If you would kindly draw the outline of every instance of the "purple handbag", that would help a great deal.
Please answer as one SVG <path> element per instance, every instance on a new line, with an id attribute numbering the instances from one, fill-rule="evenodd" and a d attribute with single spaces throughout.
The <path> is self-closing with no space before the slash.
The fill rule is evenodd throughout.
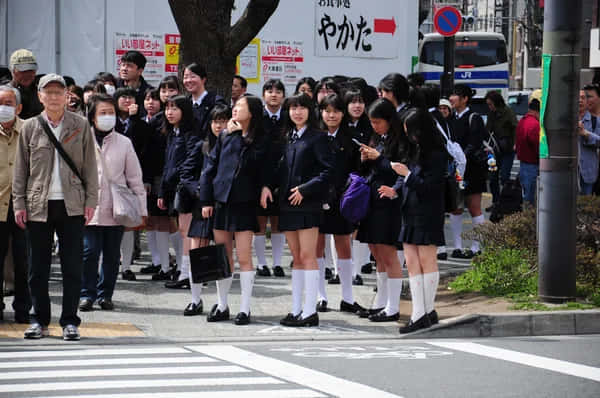
<path id="1" fill-rule="evenodd" d="M 370 199 L 370 187 L 368 181 L 364 178 L 355 173 L 351 173 L 349 177 L 350 183 L 343 195 L 340 202 L 340 211 L 342 216 L 352 223 L 357 223 L 366 217 L 369 209 Z"/>

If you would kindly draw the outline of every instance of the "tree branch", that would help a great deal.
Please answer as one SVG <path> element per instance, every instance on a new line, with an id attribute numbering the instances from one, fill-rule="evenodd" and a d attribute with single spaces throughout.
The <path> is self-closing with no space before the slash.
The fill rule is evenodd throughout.
<path id="1" fill-rule="evenodd" d="M 275 11 L 279 4 L 279 0 L 250 0 L 243 14 L 237 22 L 231 28 L 228 39 L 228 52 L 232 55 L 238 55 L 256 35 L 261 29 Z M 169 0 L 171 3 L 175 0 Z"/>

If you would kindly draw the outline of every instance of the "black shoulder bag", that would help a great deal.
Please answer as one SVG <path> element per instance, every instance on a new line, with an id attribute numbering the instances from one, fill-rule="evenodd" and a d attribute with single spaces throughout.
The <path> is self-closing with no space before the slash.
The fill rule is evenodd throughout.
<path id="1" fill-rule="evenodd" d="M 86 183 L 77 169 L 73 161 L 66 152 L 51 130 L 47 123 L 40 114 L 37 118 L 39 123 L 42 125 L 43 129 L 50 140 L 62 158 L 67 164 L 73 173 L 78 177 L 82 184 L 85 190 L 86 188 Z"/>

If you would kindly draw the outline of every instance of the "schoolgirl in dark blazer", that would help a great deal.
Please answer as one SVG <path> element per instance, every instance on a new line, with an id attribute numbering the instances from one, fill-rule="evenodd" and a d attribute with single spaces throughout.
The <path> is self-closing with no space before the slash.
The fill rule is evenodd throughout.
<path id="1" fill-rule="evenodd" d="M 282 157 L 269 187 L 265 186 L 261 196 L 261 205 L 266 209 L 268 201 L 273 201 L 272 189 L 279 189 L 280 211 L 279 228 L 284 232 L 293 257 L 294 265 L 292 273 L 292 292 L 293 306 L 292 311 L 280 322 L 287 326 L 318 326 L 318 317 L 316 308 L 319 273 L 316 257 L 316 249 L 322 209 L 329 185 L 332 181 L 334 161 L 333 153 L 329 149 L 326 134 L 315 129 L 313 103 L 309 96 L 303 94 L 290 97 L 285 102 L 284 109 L 288 114 L 284 127 L 287 134 L 287 140 Z M 306 291 L 304 305 L 302 306 L 302 291 Z"/>
<path id="2" fill-rule="evenodd" d="M 338 273 L 342 289 L 342 299 L 340 303 L 340 311 L 355 313 L 363 309 L 354 299 L 352 292 L 353 269 L 351 243 L 351 236 L 355 229 L 355 225 L 343 217 L 340 212 L 340 201 L 347 183 L 350 173 L 357 172 L 360 166 L 360 157 L 359 146 L 352 141 L 356 134 L 354 129 L 349 126 L 345 114 L 346 106 L 341 97 L 336 94 L 330 94 L 322 100 L 319 107 L 321 111 L 321 127 L 326 133 L 330 150 L 334 156 L 333 178 L 328 190 L 328 194 L 319 228 L 319 239 L 317 247 L 317 258 L 320 274 L 319 280 L 320 286 L 319 291 L 320 299 L 317 305 L 317 310 L 323 312 L 327 310 L 327 296 L 325 288 L 325 260 L 324 255 L 326 234 L 333 234 L 337 256 Z"/>
<path id="3" fill-rule="evenodd" d="M 369 115 L 375 134 L 372 140 L 372 146 L 361 145 L 361 159 L 370 183 L 371 191 L 370 207 L 367 216 L 360 223 L 357 239 L 364 243 L 368 243 L 371 252 L 376 260 L 378 271 L 378 293 L 373 308 L 360 314 L 374 322 L 395 321 L 399 319 L 399 304 L 402 282 L 402 267 L 397 254 L 397 239 L 400 233 L 402 224 L 401 215 L 401 198 L 394 193 L 387 195 L 392 192 L 397 181 L 397 176 L 390 166 L 390 162 L 406 162 L 408 145 L 407 139 L 392 102 L 384 98 L 380 98 L 373 103 L 369 109 Z"/>
<path id="4" fill-rule="evenodd" d="M 224 244 L 227 250 L 232 273 L 234 264 L 233 253 L 233 239 L 235 238 L 237 259 L 240 265 L 241 301 L 240 310 L 235 319 L 236 325 L 244 325 L 250 323 L 250 303 L 255 272 L 252 263 L 252 243 L 253 233 L 258 230 L 256 209 L 260 196 L 260 188 L 265 185 L 267 146 L 263 127 L 262 112 L 262 102 L 257 96 L 243 95 L 236 103 L 226 130 L 220 134 L 216 144 L 208 157 L 206 165 L 200 178 L 199 198 L 203 206 L 202 213 L 205 218 L 212 216 L 214 210 L 214 239 L 217 244 Z M 218 299 L 207 318 L 209 322 L 229 319 L 229 310 L 227 302 L 227 295 L 231 285 L 231 277 L 224 280 L 217 281 Z"/>
<path id="5" fill-rule="evenodd" d="M 391 167 L 399 176 L 397 193 L 402 197 L 402 213 L 403 219 L 402 230 L 398 240 L 402 242 L 408 270 L 411 291 L 412 313 L 410 321 L 400 329 L 400 333 L 408 333 L 437 323 L 437 314 L 434 309 L 434 302 L 439 280 L 439 274 L 437 266 L 437 246 L 444 246 L 444 177 L 447 171 L 449 156 L 446 150 L 443 137 L 439 134 L 434 120 L 430 113 L 424 109 L 412 108 L 407 114 L 404 121 L 409 142 L 409 157 L 407 163 L 392 163 Z"/>
<path id="6" fill-rule="evenodd" d="M 348 90 L 344 96 L 344 101 L 346 105 L 346 111 L 348 123 L 350 126 L 354 128 L 355 138 L 363 144 L 369 144 L 373 131 L 373 130 L 366 112 L 366 105 L 362 93 L 358 90 Z"/>
<path id="7" fill-rule="evenodd" d="M 209 114 L 209 120 L 208 124 L 210 131 L 206 133 L 206 138 L 197 142 L 194 148 L 182 166 L 181 181 L 191 195 L 195 196 L 199 195 L 199 180 L 201 172 L 206 166 L 208 162 L 209 154 L 215 146 L 219 135 L 225 128 L 231 117 L 231 110 L 227 105 L 219 104 L 213 108 Z M 211 240 L 214 240 L 213 233 L 213 217 L 206 218 L 202 217 L 202 205 L 198 199 L 192 213 L 192 218 L 187 235 L 191 240 L 190 249 L 209 246 Z M 189 316 L 200 315 L 203 310 L 203 304 L 201 298 L 202 283 L 194 283 L 190 280 L 192 300 L 184 310 L 184 315 Z"/>

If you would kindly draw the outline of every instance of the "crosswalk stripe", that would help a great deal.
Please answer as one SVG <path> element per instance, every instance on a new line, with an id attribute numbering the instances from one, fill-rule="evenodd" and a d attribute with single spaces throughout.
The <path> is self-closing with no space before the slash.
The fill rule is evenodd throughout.
<path id="1" fill-rule="evenodd" d="M 82 350 L 76 349 L 60 351 L 45 350 L 39 351 L 0 352 L 0 359 L 30 358 L 51 357 L 87 356 L 116 355 L 137 355 L 166 354 L 184 354 L 190 352 L 180 347 L 157 347 L 155 348 L 141 348 L 119 349 L 88 349 Z"/>
<path id="2" fill-rule="evenodd" d="M 53 370 L 35 371 L 7 372 L 0 374 L 0 380 L 51 378 L 93 377 L 112 376 L 153 375 L 162 375 L 203 374 L 228 373 L 246 373 L 251 371 L 238 366 L 232 366 L 222 365 L 220 366 L 201 366 L 179 367 L 153 367 L 131 368 L 85 369 L 73 369 Z"/>
<path id="3" fill-rule="evenodd" d="M 285 384 L 285 382 L 276 379 L 272 377 L 224 377 L 222 378 L 205 378 L 183 379 L 150 379 L 144 380 L 134 379 L 67 382 L 32 383 L 26 384 L 10 384 L 0 385 L 0 393 L 11 392 L 27 392 L 46 391 L 98 389 L 147 388 L 160 387 L 160 388 L 169 387 L 227 386 L 240 385 L 268 385 Z"/>
<path id="4" fill-rule="evenodd" d="M 279 389 L 275 390 L 253 390 L 249 391 L 245 390 L 213 391 L 180 392 L 168 393 L 128 393 L 92 395 L 79 395 L 59 396 L 45 397 L 48 398 L 230 398 L 234 396 L 238 398 L 321 398 L 326 396 L 318 392 L 307 389 Z"/>
<path id="5" fill-rule="evenodd" d="M 9 362 L 0 362 L 0 369 L 38 368 L 45 367 L 68 367 L 91 366 L 122 365 L 151 364 L 173 364 L 210 363 L 219 362 L 215 359 L 207 357 L 138 357 L 136 358 L 116 358 L 86 359 L 80 360 L 76 359 L 56 360 L 44 360 Z"/>

